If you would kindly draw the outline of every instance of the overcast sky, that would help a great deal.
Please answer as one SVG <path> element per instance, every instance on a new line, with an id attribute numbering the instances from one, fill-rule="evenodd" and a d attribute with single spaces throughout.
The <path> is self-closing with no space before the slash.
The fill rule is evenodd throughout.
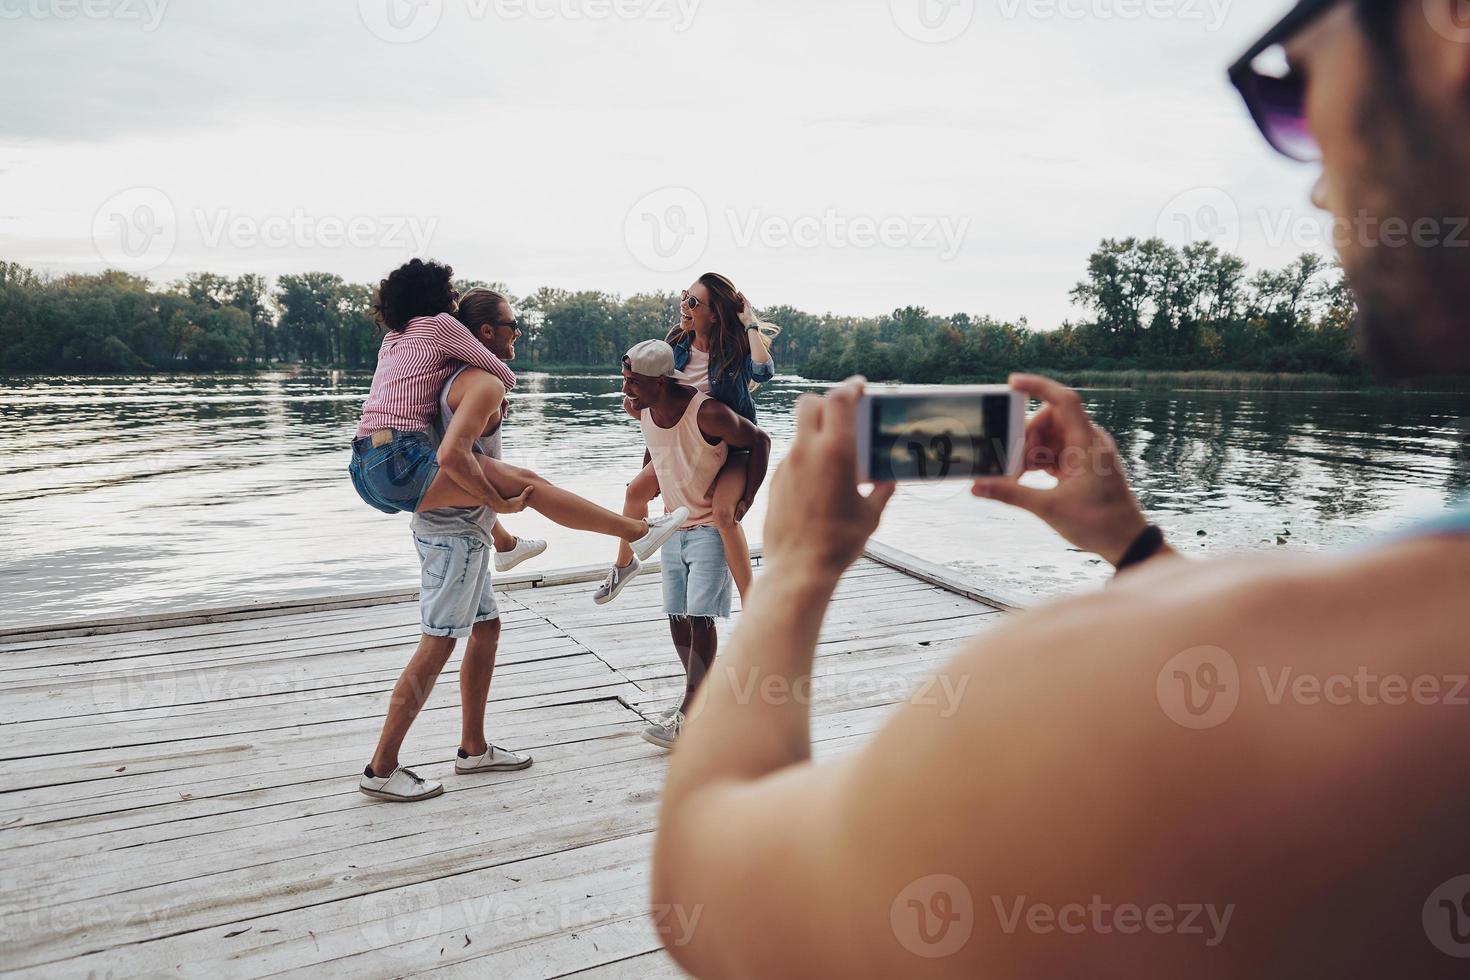
<path id="1" fill-rule="evenodd" d="M 1313 171 L 1272 156 L 1224 79 L 1225 66 L 1287 7 L 1285 0 L 406 0 L 0 0 L 0 257 L 57 272 L 120 267 L 166 282 L 192 271 L 277 274 L 321 269 L 369 282 L 415 253 L 450 261 L 464 277 L 503 281 L 522 293 L 542 285 L 630 292 L 681 288 L 706 268 L 728 273 L 760 305 L 788 303 L 816 312 L 877 314 L 907 303 L 1054 325 L 1077 313 L 1066 296 L 1102 236 L 1207 237 L 1262 265 L 1317 248 L 1322 229 L 1306 201 Z"/>

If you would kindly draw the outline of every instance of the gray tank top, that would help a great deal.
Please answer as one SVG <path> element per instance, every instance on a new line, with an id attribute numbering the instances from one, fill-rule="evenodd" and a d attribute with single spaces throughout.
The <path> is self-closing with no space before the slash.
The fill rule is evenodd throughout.
<path id="1" fill-rule="evenodd" d="M 412 532 L 419 537 L 472 536 L 488 545 L 492 544 L 491 532 L 497 521 L 496 513 L 490 507 L 442 509 L 415 514 L 411 523 Z M 439 415 L 431 432 L 431 437 L 436 448 L 442 440 L 453 418 L 453 413 L 448 401 L 451 388 L 465 368 L 461 368 L 444 385 L 439 398 Z M 475 444 L 476 451 L 497 461 L 502 458 L 503 421 L 491 435 L 480 437 Z"/>

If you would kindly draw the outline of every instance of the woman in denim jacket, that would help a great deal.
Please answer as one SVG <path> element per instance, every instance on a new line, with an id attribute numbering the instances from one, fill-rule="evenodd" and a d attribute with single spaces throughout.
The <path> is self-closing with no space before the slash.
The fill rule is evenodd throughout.
<path id="1" fill-rule="evenodd" d="M 682 294 L 680 321 L 666 338 L 674 349 L 679 381 L 727 405 L 754 424 L 758 421 L 751 392 L 774 376 L 775 366 L 769 348 L 780 328 L 760 321 L 743 294 L 724 276 L 707 272 Z M 743 602 L 752 579 L 749 545 L 740 522 L 754 502 L 745 498 L 749 454 L 732 450 L 713 487 L 715 520 L 724 544 L 727 561 Z M 656 476 L 646 452 L 643 469 L 626 490 L 624 516 L 647 515 L 649 505 L 659 492 Z M 620 547 L 616 565 L 593 596 L 598 605 L 610 602 L 642 568 L 630 549 Z"/>

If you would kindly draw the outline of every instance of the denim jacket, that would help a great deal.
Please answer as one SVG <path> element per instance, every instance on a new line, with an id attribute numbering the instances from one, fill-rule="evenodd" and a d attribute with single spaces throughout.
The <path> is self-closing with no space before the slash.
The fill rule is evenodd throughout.
<path id="1" fill-rule="evenodd" d="M 712 361 L 710 367 L 710 395 L 726 405 L 756 425 L 756 412 L 751 392 L 752 385 L 768 382 L 775 376 L 774 361 L 763 363 L 756 362 L 752 357 L 747 357 L 740 369 L 722 377 L 716 377 L 717 366 Z M 676 370 L 684 371 L 690 359 L 694 336 L 692 332 L 673 344 Z"/>

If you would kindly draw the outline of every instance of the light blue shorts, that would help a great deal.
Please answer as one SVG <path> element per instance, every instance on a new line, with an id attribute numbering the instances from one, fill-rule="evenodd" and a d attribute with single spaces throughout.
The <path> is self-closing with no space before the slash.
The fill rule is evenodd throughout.
<path id="1" fill-rule="evenodd" d="M 464 638 L 470 635 L 475 624 L 500 617 L 492 582 L 493 549 L 475 537 L 466 535 L 426 537 L 416 535 L 414 540 L 421 561 L 421 591 L 420 600 L 422 632 L 430 636 Z"/>
<path id="2" fill-rule="evenodd" d="M 665 609 L 667 616 L 730 617 L 733 581 L 726 559 L 722 539 L 717 528 L 710 525 L 677 532 L 660 551 Z"/>

